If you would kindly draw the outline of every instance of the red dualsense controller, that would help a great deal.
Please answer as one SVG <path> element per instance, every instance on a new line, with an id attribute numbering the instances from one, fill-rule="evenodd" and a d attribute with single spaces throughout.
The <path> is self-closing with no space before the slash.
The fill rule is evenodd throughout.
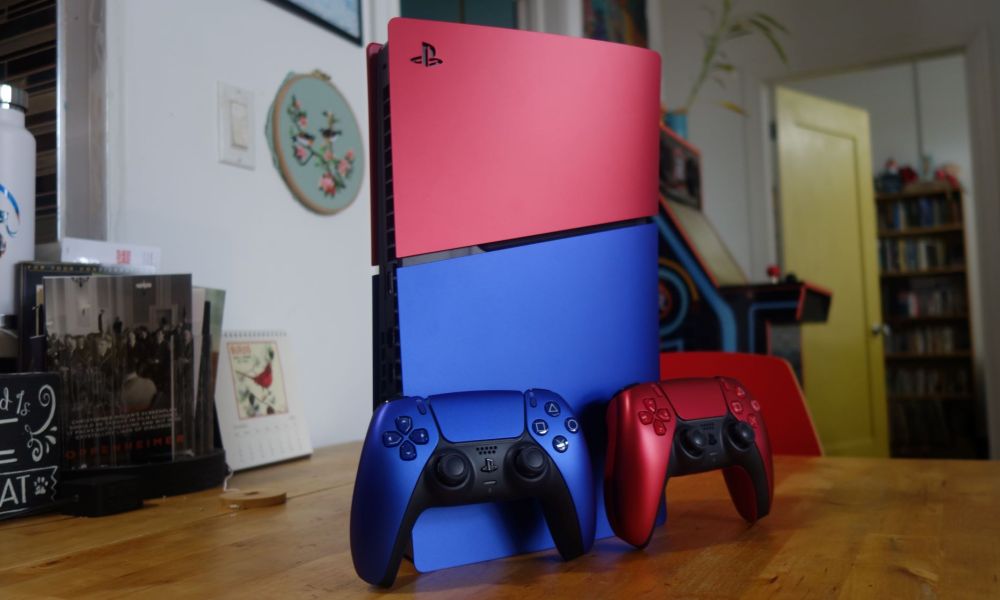
<path id="1" fill-rule="evenodd" d="M 659 507 L 668 479 L 672 477 L 722 469 L 729 492 L 739 514 L 751 524 L 769 513 L 773 496 L 773 466 L 769 440 L 759 404 L 739 382 L 732 378 L 713 378 L 681 379 L 633 385 L 619 392 L 610 402 L 607 413 L 608 445 L 605 473 L 605 499 L 608 518 L 616 535 L 633 546 L 644 548 L 651 539 Z"/>

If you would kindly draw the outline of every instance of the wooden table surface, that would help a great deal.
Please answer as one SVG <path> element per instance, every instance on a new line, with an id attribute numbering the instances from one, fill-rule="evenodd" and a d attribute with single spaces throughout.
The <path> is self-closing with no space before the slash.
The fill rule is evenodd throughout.
<path id="1" fill-rule="evenodd" d="M 426 594 L 435 598 L 508 598 L 527 599 L 638 597 L 705 598 L 757 597 L 874 598 L 1000 598 L 1000 462 L 778 457 L 774 506 L 771 515 L 750 528 L 737 517 L 719 472 L 675 479 L 668 485 L 669 524 L 657 531 L 646 551 L 634 551 L 616 539 L 599 540 L 590 554 L 564 564 L 553 551 L 418 575 L 405 560 L 391 596 Z M 221 507 L 216 490 L 148 502 L 144 510 L 95 520 L 52 515 L 9 521 L 0 526 L 0 598 L 155 598 L 374 597 L 387 593 L 368 586 L 353 573 L 347 533 L 353 481 L 360 443 L 320 449 L 313 458 L 236 475 L 230 486 L 248 489 L 262 485 L 286 489 L 290 499 L 284 506 L 236 511 Z"/>

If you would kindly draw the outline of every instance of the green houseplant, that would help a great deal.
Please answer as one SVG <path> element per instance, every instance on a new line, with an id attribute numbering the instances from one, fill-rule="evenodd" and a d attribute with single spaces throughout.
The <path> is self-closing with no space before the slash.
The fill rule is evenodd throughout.
<path id="1" fill-rule="evenodd" d="M 687 137 L 687 113 L 694 104 L 704 84 L 710 79 L 725 88 L 724 75 L 734 72 L 736 68 L 729 60 L 725 51 L 726 44 L 734 40 L 751 36 L 761 36 L 766 39 L 782 62 L 787 65 L 787 56 L 779 36 L 788 34 L 788 30 L 780 21 L 763 12 L 755 12 L 747 14 L 734 14 L 733 0 L 720 0 L 719 11 L 707 6 L 702 7 L 711 16 L 712 29 L 703 35 L 705 48 L 699 72 L 683 105 L 667 114 L 668 125 L 682 136 Z M 745 114 L 744 108 L 734 103 L 726 101 L 721 103 L 723 107 L 739 114 Z"/>

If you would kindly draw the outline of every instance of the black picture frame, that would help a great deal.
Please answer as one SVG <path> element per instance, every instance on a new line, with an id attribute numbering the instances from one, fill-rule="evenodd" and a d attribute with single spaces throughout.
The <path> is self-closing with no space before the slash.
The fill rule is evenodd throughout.
<path id="1" fill-rule="evenodd" d="M 329 30 L 341 37 L 359 46 L 363 46 L 363 33 L 362 4 L 363 0 L 358 0 L 357 5 L 357 29 L 358 33 L 357 37 L 342 29 L 336 24 L 323 18 L 322 16 L 295 2 L 295 0 L 268 0 L 269 2 L 286 10 L 321 27 Z"/>

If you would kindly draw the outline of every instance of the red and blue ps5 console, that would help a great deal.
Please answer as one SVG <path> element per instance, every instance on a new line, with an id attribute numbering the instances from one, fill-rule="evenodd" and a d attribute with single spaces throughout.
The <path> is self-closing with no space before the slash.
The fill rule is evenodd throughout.
<path id="1" fill-rule="evenodd" d="M 390 21 L 388 44 L 368 47 L 372 166 L 374 297 L 374 408 L 397 398 L 474 390 L 547 388 L 560 394 L 582 424 L 593 465 L 597 536 L 611 536 L 603 504 L 604 411 L 607 400 L 627 383 L 658 380 L 656 230 L 650 219 L 657 211 L 660 59 L 656 53 L 628 46 L 522 31 L 404 19 Z M 510 501 L 428 507 L 412 523 L 412 557 L 418 570 L 425 571 L 552 547 L 554 542 L 537 502 Z M 554 430 L 567 416 L 556 414 L 543 419 L 546 433 L 536 435 L 539 444 L 555 444 Z"/>

